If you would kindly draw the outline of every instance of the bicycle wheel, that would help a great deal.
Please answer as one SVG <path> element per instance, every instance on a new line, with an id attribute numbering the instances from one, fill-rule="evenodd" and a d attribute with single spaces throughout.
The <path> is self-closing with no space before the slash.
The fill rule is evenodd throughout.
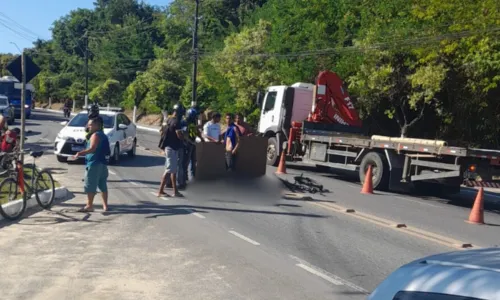
<path id="1" fill-rule="evenodd" d="M 23 214 L 26 208 L 27 203 L 23 196 L 22 199 L 18 199 L 18 195 L 21 195 L 18 192 L 18 184 L 16 180 L 12 178 L 8 177 L 3 180 L 0 184 L 0 214 L 6 219 L 11 220 L 15 220 L 20 218 Z"/>
<path id="2" fill-rule="evenodd" d="M 33 192 L 34 190 L 36 200 L 40 206 L 44 209 L 49 209 L 52 205 L 54 201 L 55 197 L 55 184 L 52 176 L 48 170 L 41 170 L 37 175 L 34 182 Z"/>

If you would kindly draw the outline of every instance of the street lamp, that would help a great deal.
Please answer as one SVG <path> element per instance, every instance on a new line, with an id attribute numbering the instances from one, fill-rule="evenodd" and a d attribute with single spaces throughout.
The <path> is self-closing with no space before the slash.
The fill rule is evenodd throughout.
<path id="1" fill-rule="evenodd" d="M 19 48 L 17 44 L 13 42 L 10 42 L 10 44 L 14 45 L 18 50 L 20 53 L 24 52 Z"/>

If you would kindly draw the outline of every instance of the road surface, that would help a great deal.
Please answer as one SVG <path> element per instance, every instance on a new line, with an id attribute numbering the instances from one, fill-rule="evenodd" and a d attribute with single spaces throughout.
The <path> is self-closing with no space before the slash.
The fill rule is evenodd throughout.
<path id="1" fill-rule="evenodd" d="M 110 202 L 112 211 L 104 216 L 98 212 L 83 216 L 73 212 L 83 204 L 82 194 L 54 208 L 55 213 L 39 212 L 16 224 L 2 223 L 0 230 L 0 262 L 8 275 L 0 279 L 0 288 L 8 299 L 99 299 L 293 299 L 363 299 L 391 272 L 403 264 L 430 254 L 456 250 L 445 243 L 378 224 L 331 209 L 331 205 L 340 205 L 370 214 L 483 247 L 498 244 L 500 219 L 493 205 L 485 217 L 490 226 L 472 226 L 463 221 L 469 209 L 461 206 L 448 204 L 451 200 L 433 198 L 425 199 L 402 195 L 382 194 L 367 197 L 359 194 L 360 186 L 345 179 L 332 178 L 332 174 L 322 174 L 288 168 L 291 174 L 303 174 L 322 182 L 329 193 L 314 196 L 314 202 L 307 198 L 282 199 L 279 195 L 285 187 L 270 168 L 265 180 L 243 184 L 239 182 L 222 182 L 210 187 L 200 184 L 189 186 L 183 199 L 158 199 L 155 195 L 164 162 L 163 157 L 139 149 L 135 158 L 123 157 L 119 165 L 110 167 Z M 61 128 L 61 115 L 37 111 L 28 122 L 29 142 L 45 150 L 52 150 L 54 138 Z M 55 172 L 61 171 L 73 191 L 81 191 L 82 164 L 57 164 L 53 155 L 43 157 Z M 155 150 L 158 137 L 155 133 L 139 131 L 139 145 Z M 282 180 L 293 180 L 290 175 Z M 465 193 L 461 197 L 474 197 Z M 455 199 L 453 203 L 465 203 Z"/>

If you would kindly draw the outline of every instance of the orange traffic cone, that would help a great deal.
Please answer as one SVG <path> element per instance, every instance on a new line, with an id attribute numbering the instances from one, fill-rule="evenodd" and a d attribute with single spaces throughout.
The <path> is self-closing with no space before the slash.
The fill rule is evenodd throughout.
<path id="1" fill-rule="evenodd" d="M 285 159 L 286 153 L 284 149 L 283 151 L 280 160 L 280 162 L 277 169 L 276 174 L 287 174 L 286 171 L 286 166 Z"/>
<path id="2" fill-rule="evenodd" d="M 372 167 L 373 166 L 369 165 L 368 169 L 365 175 L 365 178 L 361 192 L 363 194 L 373 194 L 372 172 Z"/>
<path id="3" fill-rule="evenodd" d="M 471 212 L 469 218 L 466 222 L 473 224 L 477 224 L 480 225 L 485 224 L 484 221 L 484 191 L 483 187 L 480 187 L 480 188 L 477 195 Z"/>

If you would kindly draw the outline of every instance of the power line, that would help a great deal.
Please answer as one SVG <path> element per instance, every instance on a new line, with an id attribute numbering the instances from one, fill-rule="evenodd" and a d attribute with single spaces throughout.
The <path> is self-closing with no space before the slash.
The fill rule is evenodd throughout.
<path id="1" fill-rule="evenodd" d="M 4 20 L 0 19 L 0 25 L 8 29 L 22 38 L 28 41 L 32 42 L 37 39 L 32 37 L 24 33 L 20 32 L 15 29 L 14 29 L 8 25 L 4 23 Z"/>
<path id="2" fill-rule="evenodd" d="M 13 19 L 9 17 L 9 16 L 2 12 L 0 12 L 0 16 L 3 16 L 4 18 L 9 20 L 20 28 L 25 32 L 38 38 L 41 36 L 36 33 L 25 27 Z"/>

